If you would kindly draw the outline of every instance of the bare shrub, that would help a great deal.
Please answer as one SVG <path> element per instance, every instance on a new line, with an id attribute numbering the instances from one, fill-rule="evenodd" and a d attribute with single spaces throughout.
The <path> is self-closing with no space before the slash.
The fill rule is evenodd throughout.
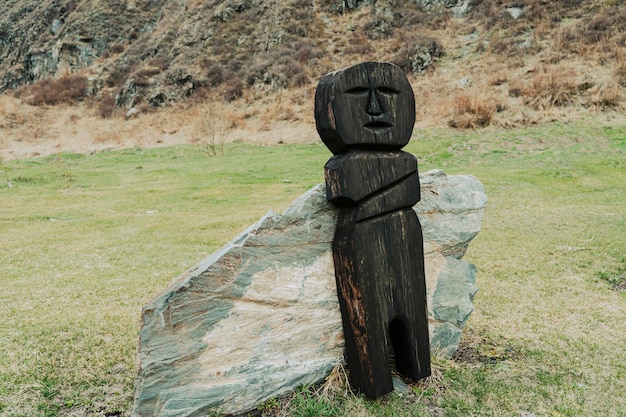
<path id="1" fill-rule="evenodd" d="M 272 63 L 266 61 L 260 60 L 254 60 L 246 69 L 244 73 L 244 78 L 248 86 L 252 86 L 258 83 L 265 83 L 265 74 Z"/>
<path id="2" fill-rule="evenodd" d="M 615 44 L 624 45 L 624 33 L 626 33 L 626 8 L 615 5 L 606 7 L 606 5 L 600 7 L 595 14 L 591 13 L 587 14 L 576 27 L 573 31 L 581 43 L 595 47 L 598 51 L 611 54 L 616 51 Z"/>
<path id="3" fill-rule="evenodd" d="M 25 101 L 30 105 L 59 104 L 58 95 L 56 89 L 56 85 L 52 79 L 45 79 L 24 88 L 27 93 L 23 95 L 29 95 Z"/>
<path id="4" fill-rule="evenodd" d="M 226 84 L 225 84 L 222 90 L 222 96 L 227 102 L 231 102 L 242 97 L 244 92 L 244 84 L 240 79 L 236 78 L 231 80 Z"/>
<path id="5" fill-rule="evenodd" d="M 626 54 L 619 54 L 616 58 L 615 70 L 614 71 L 616 81 L 621 87 L 626 87 Z"/>
<path id="6" fill-rule="evenodd" d="M 465 129 L 470 129 L 484 127 L 490 125 L 497 110 L 502 106 L 495 97 L 480 93 L 473 94 L 464 92 L 453 97 L 452 103 L 453 111 L 453 116 L 449 123 L 450 127 Z"/>
<path id="7" fill-rule="evenodd" d="M 310 81 L 307 75 L 303 73 L 299 73 L 294 76 L 293 77 L 290 81 L 290 86 L 299 87 L 305 86 L 305 85 L 309 84 Z"/>
<path id="8" fill-rule="evenodd" d="M 356 44 L 350 45 L 345 48 L 344 53 L 350 55 L 366 55 L 374 52 L 375 50 L 372 45 L 368 42 L 366 41 L 368 43 Z"/>
<path id="9" fill-rule="evenodd" d="M 566 68 L 557 66 L 553 67 L 544 67 L 535 73 L 530 81 L 518 87 L 525 104 L 536 110 L 545 109 L 551 107 L 559 107 L 568 105 L 572 103 L 579 90 L 578 86 L 571 71 Z"/>
<path id="10" fill-rule="evenodd" d="M 509 75 L 507 71 L 501 69 L 496 71 L 490 72 L 487 78 L 487 81 L 489 85 L 496 86 L 502 85 L 508 82 Z"/>
<path id="11" fill-rule="evenodd" d="M 290 43 L 289 49 L 296 52 L 297 61 L 303 64 L 305 64 L 314 59 L 320 58 L 323 54 L 322 52 L 313 40 L 304 38 L 300 38 L 295 41 Z"/>
<path id="12" fill-rule="evenodd" d="M 145 67 L 138 70 L 133 74 L 133 78 L 137 86 L 142 87 L 149 86 L 154 82 L 153 77 L 161 73 L 161 68 L 157 67 Z"/>
<path id="13" fill-rule="evenodd" d="M 284 54 L 276 61 L 278 72 L 283 74 L 289 80 L 293 79 L 297 75 L 301 75 L 304 71 L 304 67 L 300 63 L 296 61 L 288 54 Z"/>
<path id="14" fill-rule="evenodd" d="M 104 95 L 98 100 L 97 105 L 97 110 L 99 115 L 103 118 L 110 118 L 113 114 L 116 109 L 116 103 L 115 96 L 110 93 Z"/>
<path id="15" fill-rule="evenodd" d="M 233 76 L 233 72 L 227 69 L 219 63 L 210 63 L 207 70 L 206 74 L 207 80 L 207 85 L 210 87 L 216 87 L 228 82 Z"/>
<path id="16" fill-rule="evenodd" d="M 562 28 L 556 31 L 553 39 L 553 43 L 554 49 L 558 50 L 567 51 L 575 51 L 578 37 L 576 32 L 571 28 Z"/>
<path id="17" fill-rule="evenodd" d="M 154 67 L 158 68 L 163 71 L 168 69 L 170 64 L 170 61 L 166 58 L 162 56 L 158 56 L 148 61 L 148 65 Z"/>
<path id="18" fill-rule="evenodd" d="M 597 43 L 601 40 L 610 35 L 611 31 L 610 30 L 613 24 L 613 19 L 607 10 L 603 10 L 603 11 L 596 15 L 592 17 L 590 22 L 587 24 L 582 33 L 582 35 L 586 42 L 593 44 L 593 43 Z"/>
<path id="19" fill-rule="evenodd" d="M 616 85 L 611 85 L 600 88 L 597 93 L 592 96 L 591 101 L 593 105 L 602 109 L 613 109 L 620 106 L 620 103 L 623 101 L 624 97 L 620 87 Z"/>
<path id="20" fill-rule="evenodd" d="M 517 44 L 517 40 L 513 37 L 509 37 L 502 39 L 500 39 L 494 35 L 494 39 L 491 40 L 489 50 L 493 53 L 506 56 L 512 56 L 519 52 L 520 49 Z"/>
<path id="21" fill-rule="evenodd" d="M 224 153 L 224 145 L 226 141 L 228 132 L 227 120 L 219 115 L 216 106 L 212 103 L 207 103 L 196 106 L 192 109 L 191 115 L 193 119 L 192 126 L 192 137 L 191 142 L 199 146 L 202 151 L 210 156 L 214 156 Z"/>
<path id="22" fill-rule="evenodd" d="M 257 60 L 246 68 L 244 77 L 247 84 L 251 86 L 267 85 L 270 90 L 282 89 L 291 86 L 301 86 L 308 83 L 308 76 L 306 75 L 305 68 L 301 63 L 292 58 L 292 51 L 287 48 L 281 48 L 272 53 L 268 60 Z"/>
<path id="23" fill-rule="evenodd" d="M 88 85 L 86 77 L 72 74 L 67 74 L 57 79 L 48 78 L 23 87 L 16 91 L 15 95 L 19 97 L 25 97 L 25 100 L 28 104 L 36 106 L 49 105 L 55 105 L 65 103 L 69 104 L 84 100 L 87 96 L 87 87 Z"/>
<path id="24" fill-rule="evenodd" d="M 123 52 L 126 48 L 126 47 L 124 44 L 120 43 L 116 43 L 109 48 L 109 53 L 114 54 L 119 54 Z"/>
<path id="25" fill-rule="evenodd" d="M 66 101 L 75 101 L 83 99 L 86 97 L 87 83 L 86 77 L 77 75 L 72 75 L 68 74 L 61 77 L 57 80 L 59 88 L 64 92 L 63 96 Z"/>
<path id="26" fill-rule="evenodd" d="M 123 60 L 118 62 L 111 70 L 105 82 L 108 87 L 116 87 L 124 84 L 128 78 L 133 68 L 137 65 L 136 58 L 131 56 L 131 58 L 129 61 Z"/>

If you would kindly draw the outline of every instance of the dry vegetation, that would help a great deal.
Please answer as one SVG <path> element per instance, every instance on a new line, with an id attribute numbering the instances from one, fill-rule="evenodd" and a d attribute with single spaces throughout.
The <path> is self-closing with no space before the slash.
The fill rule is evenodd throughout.
<path id="1" fill-rule="evenodd" d="M 0 151 L 5 159 L 64 149 L 86 152 L 105 148 L 203 142 L 196 134 L 216 119 L 223 125 L 218 142 L 240 140 L 270 143 L 317 140 L 312 124 L 312 98 L 316 82 L 325 72 L 364 60 L 386 60 L 396 63 L 408 73 L 418 100 L 418 127 L 446 125 L 462 129 L 523 126 L 554 120 L 569 120 L 591 112 L 623 112 L 626 87 L 626 6 L 617 1 L 568 0 L 548 2 L 537 0 L 518 2 L 523 11 L 520 17 L 514 18 L 503 1 L 472 1 L 472 11 L 463 18 L 456 18 L 446 11 L 424 12 L 411 1 L 377 2 L 375 7 L 359 7 L 350 11 L 337 1 L 305 1 L 269 2 L 263 10 L 248 2 L 235 3 L 199 0 L 187 2 L 184 10 L 162 2 L 163 13 L 151 31 L 133 32 L 128 38 L 114 37 L 92 66 L 67 72 L 56 78 L 46 78 L 11 92 L 14 97 L 4 97 L 0 117 L 3 140 Z M 150 21 L 150 8 L 138 1 L 134 3 L 134 20 Z M 98 1 L 93 13 L 101 13 L 116 28 L 123 23 Z M 82 2 L 73 2 L 75 7 L 68 10 L 68 27 L 72 27 L 71 12 L 83 10 Z M 212 102 L 210 115 L 195 108 Z"/>
<path id="2" fill-rule="evenodd" d="M 68 104 L 77 104 L 83 101 L 88 95 L 87 86 L 87 79 L 83 76 L 70 74 L 66 74 L 56 79 L 52 78 L 47 78 L 37 82 L 18 89 L 13 93 L 16 98 L 21 98 L 28 104 L 33 106 L 56 105 L 63 103 Z"/>

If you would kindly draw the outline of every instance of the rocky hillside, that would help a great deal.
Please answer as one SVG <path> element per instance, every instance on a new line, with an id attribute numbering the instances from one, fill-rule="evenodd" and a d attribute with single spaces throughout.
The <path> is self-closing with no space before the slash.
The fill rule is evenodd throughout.
<path id="1" fill-rule="evenodd" d="M 111 107 L 158 107 L 190 97 L 218 96 L 227 101 L 236 100 L 249 92 L 265 92 L 312 85 L 325 72 L 367 59 L 394 61 L 415 78 L 432 76 L 444 68 L 464 68 L 467 76 L 457 70 L 459 83 L 466 87 L 478 83 L 491 92 L 485 100 L 490 111 L 501 111 L 509 106 L 502 97 L 519 98 L 523 105 L 536 108 L 565 105 L 576 102 L 610 108 L 623 104 L 626 75 L 626 6 L 622 0 L 600 1 L 576 0 L 519 0 L 274 0 L 4 0 L 0 5 L 0 92 L 15 91 L 30 104 L 53 104 L 57 101 L 90 100 L 99 103 L 102 116 L 110 115 Z M 481 104 L 466 98 L 466 112 L 479 114 Z M 42 88 L 23 88 L 38 81 Z M 579 75 L 569 70 L 582 67 Z M 527 66 L 531 60 L 542 65 Z M 561 71 L 567 74 L 564 86 Z"/>

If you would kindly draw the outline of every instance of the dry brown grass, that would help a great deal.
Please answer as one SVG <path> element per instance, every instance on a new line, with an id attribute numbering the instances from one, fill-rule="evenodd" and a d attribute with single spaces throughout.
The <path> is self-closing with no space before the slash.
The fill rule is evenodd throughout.
<path id="1" fill-rule="evenodd" d="M 142 49 L 130 50 L 129 65 L 104 70 L 104 76 L 134 77 L 139 89 L 157 85 L 164 76 L 174 85 L 189 75 L 194 85 L 184 103 L 162 103 L 166 109 L 157 109 L 143 91 L 127 98 L 141 111 L 135 118 L 124 120 L 127 108 L 114 105 L 121 86 L 114 83 L 83 102 L 82 89 L 60 88 L 79 74 L 38 83 L 17 92 L 21 98 L 0 109 L 0 125 L 4 139 L 3 154 L 58 152 L 59 147 L 90 152 L 94 150 L 138 145 L 153 146 L 200 141 L 198 135 L 193 133 L 195 107 L 217 102 L 212 111 L 228 126 L 228 139 L 267 144 L 317 140 L 312 117 L 313 94 L 316 82 L 324 73 L 365 60 L 392 60 L 404 67 L 415 90 L 417 105 L 417 128 L 443 126 L 478 129 L 492 125 L 506 127 L 534 124 L 556 119 L 574 119 L 591 111 L 622 111 L 626 83 L 626 55 L 619 29 L 623 23 L 622 9 L 600 6 L 578 13 L 576 5 L 565 2 L 544 3 L 534 0 L 526 3 L 524 16 L 514 21 L 504 10 L 505 2 L 476 2 L 474 14 L 464 19 L 454 19 L 445 14 L 432 19 L 405 2 L 398 3 L 394 19 L 375 13 L 368 6 L 340 13 L 329 2 L 314 14 L 306 1 L 277 5 L 273 15 L 262 15 L 264 21 L 276 23 L 310 14 L 312 20 L 289 28 L 282 37 L 258 33 L 255 26 L 240 27 L 246 15 L 236 13 L 217 23 L 212 55 L 202 54 L 197 70 L 184 72 L 183 59 L 170 63 L 162 53 L 141 58 Z M 432 60 L 421 71 L 414 71 L 417 49 L 430 53 Z M 63 125 L 56 120 L 67 120 L 68 103 L 77 100 L 78 117 L 74 123 Z M 28 104 L 57 102 L 57 108 L 41 107 L 36 111 Z M 264 49 L 246 40 L 258 37 Z M 606 29 L 605 36 L 592 36 L 599 28 Z M 199 1 L 196 6 L 204 10 L 209 2 Z M 166 35 L 158 29 L 154 42 Z M 500 52 L 494 40 L 506 43 Z M 241 38 L 241 48 L 234 49 L 233 43 Z M 300 10 L 295 11 L 286 6 L 297 3 Z M 463 79 L 471 80 L 468 86 L 460 85 Z M 531 46 L 522 46 L 527 39 Z"/>
<path id="2" fill-rule="evenodd" d="M 111 118 L 118 109 L 116 105 L 115 98 L 115 94 L 110 91 L 103 91 L 100 96 L 94 104 L 96 108 L 99 115 L 103 118 Z"/>
<path id="3" fill-rule="evenodd" d="M 518 85 L 514 85 L 511 89 L 511 94 L 515 95 L 519 93 L 523 98 L 526 105 L 536 110 L 545 109 L 551 107 L 565 106 L 572 103 L 578 92 L 574 74 L 561 66 L 546 66 L 533 71 L 529 80 Z"/>
<path id="4" fill-rule="evenodd" d="M 496 97 L 479 92 L 463 92 L 454 96 L 452 100 L 453 108 L 453 116 L 449 123 L 451 127 L 466 129 L 480 128 L 488 126 L 492 123 L 495 113 L 503 108 L 503 105 L 499 103 Z"/>
<path id="5" fill-rule="evenodd" d="M 615 108 L 619 108 L 624 100 L 624 95 L 621 87 L 615 83 L 610 83 L 612 84 L 602 86 L 597 89 L 597 92 L 590 97 L 592 104 L 604 110 L 609 109 Z"/>
<path id="6" fill-rule="evenodd" d="M 23 109 L 20 101 L 10 96 L 4 95 L 0 95 L 0 129 L 12 129 L 24 125 L 27 121 L 27 117 Z"/>

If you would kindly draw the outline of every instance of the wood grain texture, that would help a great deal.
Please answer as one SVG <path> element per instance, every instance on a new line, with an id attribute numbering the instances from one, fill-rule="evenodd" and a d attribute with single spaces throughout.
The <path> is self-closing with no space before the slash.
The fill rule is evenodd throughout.
<path id="1" fill-rule="evenodd" d="M 430 375 L 430 361 L 422 230 L 418 219 L 411 207 L 421 199 L 416 157 L 400 150 L 410 139 L 415 118 L 414 99 L 410 85 L 399 68 L 387 63 L 363 63 L 325 76 L 320 82 L 316 93 L 315 114 L 318 131 L 323 141 L 335 155 L 324 165 L 328 200 L 341 207 L 333 244 L 334 265 L 346 345 L 347 359 L 352 386 L 373 399 L 393 390 L 390 357 L 394 355 L 397 371 L 414 380 Z"/>
<path id="2" fill-rule="evenodd" d="M 410 139 L 415 121 L 415 100 L 411 86 L 402 71 L 393 64 L 377 62 L 366 62 L 324 76 L 320 81 L 316 90 L 315 103 L 315 114 L 316 126 L 322 140 L 334 155 L 356 148 L 392 150 L 403 148 Z"/>
<path id="3" fill-rule="evenodd" d="M 377 217 L 357 223 L 358 208 L 344 208 L 340 213 L 333 246 L 333 255 L 346 344 L 348 365 L 353 386 L 371 398 L 376 398 L 392 390 L 390 355 L 394 354 L 397 369 L 404 375 L 414 380 L 430 375 L 430 364 L 423 257 L 423 247 L 421 229 L 415 212 L 411 209 L 398 210 L 389 215 Z"/>

